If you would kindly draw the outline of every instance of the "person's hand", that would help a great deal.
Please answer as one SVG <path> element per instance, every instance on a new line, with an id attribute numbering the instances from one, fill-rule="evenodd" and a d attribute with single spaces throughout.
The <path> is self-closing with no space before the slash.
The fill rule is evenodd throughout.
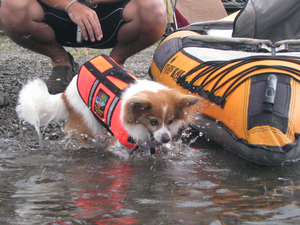
<path id="1" fill-rule="evenodd" d="M 97 15 L 95 11 L 84 5 L 78 2 L 74 2 L 67 10 L 68 15 L 69 14 L 70 19 L 80 27 L 84 40 L 88 40 L 89 39 L 93 42 L 96 40 L 100 41 L 103 35 L 100 23 Z"/>

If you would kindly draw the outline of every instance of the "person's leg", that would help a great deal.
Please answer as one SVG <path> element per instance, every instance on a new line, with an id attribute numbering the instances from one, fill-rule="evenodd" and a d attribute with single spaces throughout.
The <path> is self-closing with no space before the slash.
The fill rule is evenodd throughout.
<path id="1" fill-rule="evenodd" d="M 57 42 L 55 38 L 55 34 L 53 30 L 50 26 L 43 22 L 44 16 L 44 11 L 40 4 L 35 0 L 3 0 L 0 11 L 1 21 L 5 30 L 7 35 L 15 42 L 23 47 L 44 55 L 49 57 L 52 61 L 53 67 L 51 75 L 46 82 L 48 89 L 51 94 L 54 94 L 63 92 L 75 74 L 79 67 L 78 63 L 75 63 L 72 56 L 66 52 L 62 45 Z"/>
<path id="2" fill-rule="evenodd" d="M 54 32 L 52 28 L 46 24 L 42 22 L 44 15 L 43 9 L 39 3 L 35 0 L 3 0 L 0 10 L 1 20 L 8 36 L 19 45 L 47 56 L 52 60 L 54 66 L 65 65 L 70 65 L 69 57 L 63 46 L 56 41 Z M 123 16 L 127 23 L 120 28 L 118 35 L 118 42 L 111 52 L 111 57 L 122 66 L 127 58 L 148 47 L 157 41 L 164 34 L 167 22 L 166 15 L 166 7 L 163 0 L 132 0 L 124 7 Z M 93 0 L 94 3 L 102 2 L 104 0 Z"/>
<path id="3" fill-rule="evenodd" d="M 57 66 L 62 65 L 69 66 L 70 64 L 69 56 L 65 50 L 55 39 L 55 35 L 52 28 L 45 23 L 41 22 L 44 17 L 44 13 L 43 9 L 39 3 L 35 0 L 2 0 L 2 4 L 0 9 L 0 13 L 2 24 L 5 30 L 7 35 L 15 42 L 23 47 L 44 55 L 48 56 L 53 62 L 53 66 Z"/>
<path id="4" fill-rule="evenodd" d="M 53 63 L 53 71 L 47 83 L 48 89 L 52 94 L 64 91 L 65 88 L 75 73 L 77 65 L 73 63 L 70 67 L 70 57 L 61 44 L 56 41 L 55 34 L 53 30 L 50 26 L 43 22 L 44 16 L 44 11 L 40 4 L 35 0 L 2 0 L 2 4 L 0 10 L 0 15 L 3 26 L 8 36 L 19 45 L 49 57 Z M 167 22 L 166 15 L 166 8 L 163 0 L 131 0 L 125 7 L 123 13 L 123 17 L 126 22 L 119 30 L 118 35 L 118 42 L 112 51 L 110 56 L 122 66 L 127 58 L 148 47 L 157 41 L 164 34 Z M 102 3 L 104 0 L 93 0 L 93 3 Z"/>
<path id="5" fill-rule="evenodd" d="M 122 65 L 128 57 L 129 57 L 152 45 L 161 38 L 165 31 L 167 23 L 166 7 L 164 1 L 165 0 L 131 0 L 125 7 L 123 13 L 123 17 L 127 23 L 124 24 L 120 29 L 118 33 L 118 42 L 111 52 L 111 57 L 117 62 Z"/>

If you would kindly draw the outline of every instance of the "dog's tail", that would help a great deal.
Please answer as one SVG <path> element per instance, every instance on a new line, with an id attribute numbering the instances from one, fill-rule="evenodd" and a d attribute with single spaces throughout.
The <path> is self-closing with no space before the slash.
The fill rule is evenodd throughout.
<path id="1" fill-rule="evenodd" d="M 41 138 L 40 126 L 46 126 L 50 123 L 55 123 L 67 119 L 69 115 L 69 112 L 62 98 L 62 94 L 50 95 L 45 82 L 40 79 L 36 79 L 31 81 L 30 81 L 25 85 L 23 87 L 19 94 L 18 105 L 17 103 L 16 111 L 20 119 L 25 121 L 34 126 L 39 137 Z"/>

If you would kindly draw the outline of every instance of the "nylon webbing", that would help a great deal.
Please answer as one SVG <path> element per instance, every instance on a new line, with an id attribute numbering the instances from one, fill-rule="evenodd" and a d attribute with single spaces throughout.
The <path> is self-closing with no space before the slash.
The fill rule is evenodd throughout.
<path id="1" fill-rule="evenodd" d="M 274 65 L 258 65 L 252 66 L 233 75 L 223 82 L 221 82 L 229 73 L 238 68 L 244 65 L 252 62 L 256 62 L 266 60 L 272 60 L 272 59 L 295 63 L 300 65 L 300 59 L 295 57 L 273 57 L 257 56 L 255 57 L 251 57 L 226 61 L 216 61 L 204 62 L 190 70 L 185 75 L 181 76 L 177 79 L 177 83 L 182 87 L 189 90 L 192 93 L 197 93 L 201 96 L 215 103 L 224 107 L 226 100 L 231 93 L 243 83 L 251 77 L 271 73 L 269 72 L 259 72 L 260 70 L 267 69 L 272 69 L 281 70 L 281 72 L 275 72 L 278 74 L 285 75 L 289 77 L 293 77 L 296 81 L 300 82 L 300 70 L 286 66 Z M 214 93 L 226 85 L 231 82 L 232 82 L 227 88 L 224 92 L 222 96 L 216 96 Z M 215 82 L 211 90 L 205 90 L 206 86 L 213 82 Z M 203 77 L 205 77 L 199 85 L 194 85 L 196 81 Z M 188 76 L 194 76 L 191 81 L 187 81 Z M 256 75 L 249 76 L 252 72 L 257 71 Z M 198 70 L 202 70 L 198 74 L 194 75 Z"/>

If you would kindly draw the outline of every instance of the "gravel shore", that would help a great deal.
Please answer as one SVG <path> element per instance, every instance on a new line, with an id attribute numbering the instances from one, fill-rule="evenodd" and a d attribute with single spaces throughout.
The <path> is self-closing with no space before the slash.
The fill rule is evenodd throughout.
<path id="1" fill-rule="evenodd" d="M 20 130 L 28 129 L 33 131 L 32 127 L 25 125 L 20 126 L 20 122 L 16 113 L 15 109 L 19 92 L 23 84 L 27 82 L 28 79 L 39 78 L 46 80 L 50 76 L 52 67 L 50 60 L 44 56 L 23 48 L 12 42 L 7 36 L 0 34 L 0 116 L 0 138 L 7 138 L 18 137 Z M 154 45 L 131 57 L 125 62 L 125 69 L 139 78 L 149 78 L 148 74 L 148 70 L 150 66 L 153 54 L 157 45 Z M 105 54 L 109 55 L 110 49 L 104 50 L 99 50 L 83 48 L 66 48 L 74 57 L 75 61 L 81 64 L 100 54 Z M 60 126 L 53 127 L 49 126 L 50 130 L 44 133 L 52 133 L 54 136 L 61 132 Z"/>

